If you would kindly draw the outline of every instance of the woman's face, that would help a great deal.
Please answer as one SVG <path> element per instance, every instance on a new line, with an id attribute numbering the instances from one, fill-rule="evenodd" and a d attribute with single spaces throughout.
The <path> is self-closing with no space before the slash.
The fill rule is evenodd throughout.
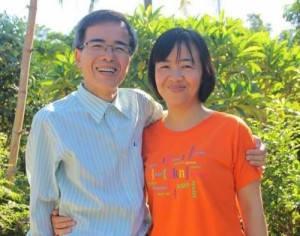
<path id="1" fill-rule="evenodd" d="M 188 106 L 200 103 L 200 101 L 198 97 L 198 93 L 201 82 L 202 76 L 202 68 L 200 59 L 199 54 L 195 46 L 192 45 L 191 49 L 192 55 L 190 54 L 188 49 L 184 43 L 179 46 L 180 50 L 180 54 L 178 54 L 178 45 L 175 45 L 165 61 L 157 62 L 155 65 L 155 77 L 157 88 L 159 93 L 163 98 L 166 102 L 169 108 L 175 106 Z"/>

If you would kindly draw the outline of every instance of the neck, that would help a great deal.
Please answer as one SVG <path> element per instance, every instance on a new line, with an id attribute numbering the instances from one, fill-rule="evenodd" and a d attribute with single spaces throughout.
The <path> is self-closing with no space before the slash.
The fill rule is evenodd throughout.
<path id="1" fill-rule="evenodd" d="M 163 122 L 166 127 L 172 130 L 177 131 L 183 131 L 189 129 L 193 127 L 208 117 L 212 112 L 212 110 L 205 108 L 200 102 L 188 108 L 180 107 L 168 107 L 168 112 L 166 116 L 164 117 Z"/>
<path id="2" fill-rule="evenodd" d="M 94 87 L 94 88 L 87 86 L 83 83 L 83 87 L 88 91 L 99 98 L 107 102 L 111 103 L 116 98 L 118 89 L 111 90 L 99 88 Z"/>

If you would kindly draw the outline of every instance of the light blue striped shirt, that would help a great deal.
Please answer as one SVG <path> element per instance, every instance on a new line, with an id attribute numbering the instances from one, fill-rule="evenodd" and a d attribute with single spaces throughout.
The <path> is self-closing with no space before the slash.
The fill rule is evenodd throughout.
<path id="1" fill-rule="evenodd" d="M 27 235 L 38 236 L 53 235 L 50 217 L 51 213 L 55 207 L 59 206 L 61 215 L 67 215 L 74 219 L 77 223 L 70 235 L 75 236 L 116 236 L 145 235 L 150 224 L 144 221 L 148 213 L 144 200 L 144 178 L 141 152 L 142 132 L 144 127 L 162 116 L 162 107 L 143 91 L 131 89 L 119 89 L 118 94 L 113 103 L 107 103 L 90 93 L 81 85 L 79 89 L 63 99 L 50 104 L 39 111 L 34 117 L 27 145 L 26 156 L 26 166 L 28 178 L 30 185 L 30 230 Z"/>

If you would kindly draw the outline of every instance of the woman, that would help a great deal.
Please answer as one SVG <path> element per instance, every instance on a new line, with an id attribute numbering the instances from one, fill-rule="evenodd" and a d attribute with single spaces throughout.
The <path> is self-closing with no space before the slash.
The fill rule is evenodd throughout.
<path id="1" fill-rule="evenodd" d="M 254 147 L 251 132 L 244 122 L 237 117 L 208 109 L 203 105 L 215 87 L 215 77 L 208 49 L 204 39 L 195 31 L 179 28 L 174 28 L 161 35 L 154 45 L 151 53 L 148 71 L 149 82 L 157 96 L 165 100 L 168 110 L 166 116 L 144 130 L 143 143 L 143 153 L 148 201 L 153 220 L 153 225 L 150 236 L 165 235 L 231 235 L 248 235 L 267 235 L 266 225 L 260 191 L 260 183 L 261 173 L 247 162 L 244 157 L 245 150 Z M 240 215 L 243 221 L 241 228 Z"/>
<path id="2" fill-rule="evenodd" d="M 150 58 L 148 70 L 149 82 L 157 96 L 164 99 L 168 108 L 168 113 L 160 120 L 145 129 L 143 139 L 143 152 L 146 186 L 148 202 L 152 216 L 153 225 L 149 235 L 154 236 L 213 235 L 247 235 L 254 236 L 267 235 L 267 230 L 260 190 L 261 171 L 250 165 L 244 158 L 246 150 L 255 147 L 250 130 L 242 120 L 234 116 L 205 108 L 204 103 L 215 88 L 215 77 L 208 49 L 204 39 L 195 31 L 179 28 L 174 28 L 163 33 L 157 40 L 153 47 Z M 55 229 L 67 227 L 63 232 L 67 232 L 69 225 L 75 223 L 66 217 L 56 218 L 54 225 Z"/>

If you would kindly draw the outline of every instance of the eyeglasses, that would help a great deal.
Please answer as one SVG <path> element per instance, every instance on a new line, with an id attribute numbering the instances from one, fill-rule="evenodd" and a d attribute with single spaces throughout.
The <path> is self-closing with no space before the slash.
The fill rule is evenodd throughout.
<path id="1" fill-rule="evenodd" d="M 83 45 L 79 47 L 79 49 L 83 49 L 85 47 L 89 50 L 93 52 L 101 54 L 107 51 L 108 47 L 110 47 L 113 53 L 119 55 L 124 55 L 131 54 L 131 48 L 130 46 L 126 44 L 122 44 L 110 45 L 105 43 L 105 42 L 97 40 L 94 39 L 84 43 Z"/>

